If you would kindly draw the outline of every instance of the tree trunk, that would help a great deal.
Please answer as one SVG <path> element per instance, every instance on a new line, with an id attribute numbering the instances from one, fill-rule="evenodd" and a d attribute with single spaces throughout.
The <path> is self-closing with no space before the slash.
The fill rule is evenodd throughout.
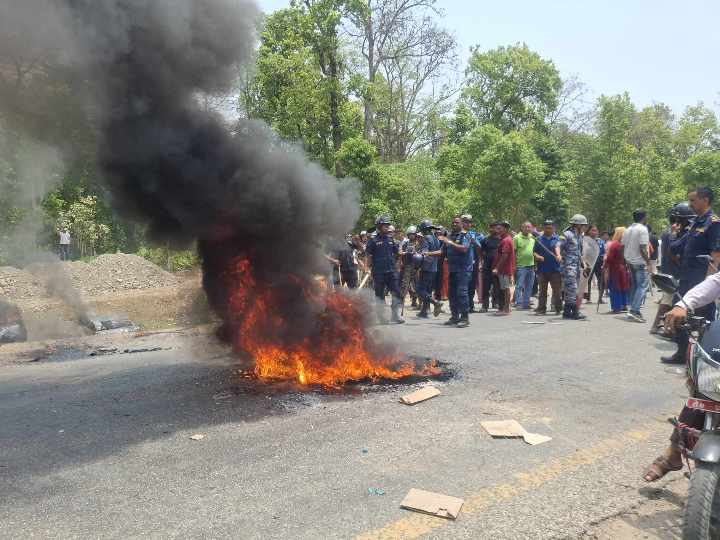
<path id="1" fill-rule="evenodd" d="M 343 174 L 342 168 L 337 158 L 342 142 L 342 135 L 339 114 L 339 88 L 338 71 L 337 50 L 332 50 L 329 55 L 329 72 L 331 80 L 331 86 L 329 98 L 330 104 L 331 129 L 332 135 L 334 154 L 333 158 L 335 165 L 335 173 L 336 177 L 341 178 Z"/>
<path id="2" fill-rule="evenodd" d="M 370 142 L 373 132 L 373 121 L 372 94 L 377 70 L 375 64 L 375 44 L 372 31 L 372 15 L 369 15 L 365 30 L 368 44 L 368 89 L 364 101 L 364 138 Z"/>

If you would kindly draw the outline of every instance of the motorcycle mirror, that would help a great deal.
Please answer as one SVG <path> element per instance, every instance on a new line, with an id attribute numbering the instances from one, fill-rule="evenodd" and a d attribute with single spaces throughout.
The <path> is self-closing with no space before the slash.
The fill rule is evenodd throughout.
<path id="1" fill-rule="evenodd" d="M 659 273 L 651 276 L 653 283 L 662 291 L 672 295 L 677 291 L 678 287 L 678 283 L 676 279 L 672 276 L 668 274 L 663 274 Z"/>

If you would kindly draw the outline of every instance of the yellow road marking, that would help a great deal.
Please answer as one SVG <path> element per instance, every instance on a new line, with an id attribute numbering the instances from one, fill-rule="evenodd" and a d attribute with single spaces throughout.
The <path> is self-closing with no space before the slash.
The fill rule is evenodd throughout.
<path id="1" fill-rule="evenodd" d="M 627 443 L 647 440 L 651 435 L 651 431 L 627 431 L 617 437 L 603 440 L 591 447 L 551 461 L 529 471 L 516 474 L 514 482 L 490 486 L 467 496 L 461 514 L 473 514 L 495 503 L 508 500 L 541 486 L 565 473 L 596 462 L 626 447 Z M 418 538 L 448 524 L 448 520 L 420 514 L 412 514 L 402 519 L 398 520 L 383 527 L 357 536 L 355 540 L 409 540 Z"/>

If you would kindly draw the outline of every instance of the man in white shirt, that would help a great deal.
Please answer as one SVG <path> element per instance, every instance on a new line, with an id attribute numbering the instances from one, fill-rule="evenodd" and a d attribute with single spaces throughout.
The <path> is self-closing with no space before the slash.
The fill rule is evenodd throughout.
<path id="1" fill-rule="evenodd" d="M 631 274 L 630 307 L 628 314 L 628 318 L 637 322 L 646 322 L 640 311 L 648 286 L 648 277 L 649 255 L 648 249 L 649 241 L 649 235 L 646 225 L 646 212 L 637 209 L 633 214 L 633 224 L 623 233 L 622 242 L 624 249 L 624 257 Z"/>
<path id="2" fill-rule="evenodd" d="M 59 230 L 59 255 L 61 260 L 66 261 L 70 259 L 70 252 L 71 236 L 66 226 Z"/>

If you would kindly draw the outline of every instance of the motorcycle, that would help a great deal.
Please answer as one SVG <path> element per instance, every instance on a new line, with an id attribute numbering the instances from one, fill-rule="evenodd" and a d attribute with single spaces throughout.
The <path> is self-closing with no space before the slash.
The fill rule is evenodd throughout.
<path id="1" fill-rule="evenodd" d="M 689 333 L 690 339 L 686 360 L 690 396 L 686 402 L 686 407 L 705 412 L 703 429 L 697 429 L 674 420 L 674 424 L 681 434 L 681 448 L 685 459 L 693 461 L 695 465 L 690 476 L 688 499 L 685 507 L 683 525 L 683 540 L 707 540 L 720 538 L 720 321 L 709 322 L 702 317 L 689 315 L 682 328 Z M 679 301 L 678 284 L 674 277 L 664 274 L 656 274 L 652 278 L 656 286 Z"/>

